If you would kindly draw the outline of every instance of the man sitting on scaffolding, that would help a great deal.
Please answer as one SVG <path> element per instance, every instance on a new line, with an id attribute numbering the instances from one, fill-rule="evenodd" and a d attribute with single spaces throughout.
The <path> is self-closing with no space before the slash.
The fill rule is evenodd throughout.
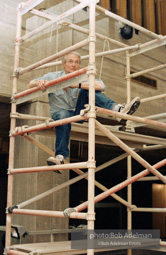
<path id="1" fill-rule="evenodd" d="M 84 105 L 88 104 L 89 98 L 89 84 L 88 80 L 78 84 L 74 84 L 71 86 L 48 94 L 49 100 L 50 110 L 50 114 L 53 120 L 58 120 L 74 116 L 75 115 L 79 115 L 81 110 L 84 109 Z M 65 71 L 60 71 L 48 73 L 41 77 L 37 79 L 30 81 L 28 88 L 37 87 L 44 91 L 46 88 L 45 86 L 47 82 L 53 80 L 70 73 L 78 70 L 81 62 L 81 56 L 76 52 L 72 52 L 63 57 L 62 64 Z M 138 108 L 140 104 L 140 100 L 139 97 L 134 98 L 131 102 L 123 106 L 117 103 L 110 99 L 101 92 L 105 90 L 105 86 L 102 80 L 96 79 L 95 82 L 95 105 L 103 108 L 119 112 L 126 114 L 133 114 Z M 49 157 L 47 161 L 48 165 L 65 164 L 65 159 L 69 158 L 69 141 L 70 137 L 71 123 L 60 126 L 56 127 L 56 136 L 55 153 L 55 157 Z"/>

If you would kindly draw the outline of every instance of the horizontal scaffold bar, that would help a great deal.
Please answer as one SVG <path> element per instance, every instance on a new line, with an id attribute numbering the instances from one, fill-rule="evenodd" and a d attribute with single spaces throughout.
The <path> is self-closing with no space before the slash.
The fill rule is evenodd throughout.
<path id="1" fill-rule="evenodd" d="M 146 98 L 141 99 L 141 103 L 143 103 L 155 100 L 159 99 L 166 98 L 166 94 L 160 94 L 162 95 L 158 95 Z"/>
<path id="2" fill-rule="evenodd" d="M 154 38 L 160 38 L 160 35 L 156 34 L 153 32 L 145 28 L 144 28 L 141 26 L 126 19 L 112 12 L 107 10 L 100 6 L 96 5 L 96 10 L 97 10 L 103 13 L 109 17 L 113 19 L 128 25 L 148 35 L 153 37 Z M 79 2 L 82 0 L 76 0 Z"/>
<path id="3" fill-rule="evenodd" d="M 63 50 L 58 52 L 37 62 L 24 68 L 22 68 L 15 70 L 17 75 L 21 75 L 38 67 L 42 65 L 47 63 L 64 56 L 65 55 L 82 47 L 87 45 L 89 43 L 89 39 L 86 39 L 82 41 Z"/>
<path id="4" fill-rule="evenodd" d="M 133 121 L 146 124 L 151 126 L 160 127 L 166 129 L 166 123 L 159 122 L 154 120 L 146 119 L 148 118 L 143 118 L 139 117 L 126 114 L 120 113 L 121 112 L 117 112 L 110 110 L 105 109 L 98 107 L 97 106 L 96 111 L 99 113 L 105 114 L 109 116 L 109 115 L 114 117 Z"/>
<path id="5" fill-rule="evenodd" d="M 133 52 L 130 52 L 129 55 L 131 57 L 135 56 L 139 54 L 141 54 L 149 50 L 150 50 L 166 45 L 166 36 L 162 36 L 164 37 L 160 37 L 159 39 L 156 39 L 152 41 L 146 43 L 142 45 L 140 45 L 139 49 L 133 50 Z"/>
<path id="6" fill-rule="evenodd" d="M 137 212 L 155 212 L 166 213 L 166 208 L 141 208 L 137 207 L 139 208 L 133 208 L 130 210 Z"/>
<path id="7" fill-rule="evenodd" d="M 164 64 L 151 68 L 141 71 L 128 75 L 129 78 L 132 78 L 137 77 L 143 74 L 155 71 L 166 68 L 166 64 Z"/>
<path id="8" fill-rule="evenodd" d="M 106 9 L 98 5 L 96 5 L 96 10 L 97 10 L 109 17 L 113 19 L 128 25 L 138 30 L 139 31 L 140 31 L 154 38 L 161 38 L 161 35 L 159 35 L 141 26 L 126 19 L 110 11 L 109 11 Z M 74 0 L 77 2 L 81 2 L 83 0 Z"/>
<path id="9" fill-rule="evenodd" d="M 13 118 L 19 119 L 34 120 L 45 121 L 50 119 L 51 118 L 40 116 L 26 114 L 22 114 L 17 112 L 14 112 L 10 114 L 10 117 Z"/>
<path id="10" fill-rule="evenodd" d="M 133 46 L 128 46 L 121 48 L 111 50 L 100 52 L 95 54 L 95 57 L 102 57 L 102 56 L 114 54 L 121 53 L 134 49 L 138 49 L 139 47 L 139 45 L 137 44 Z M 58 66 L 56 65 L 61 65 L 62 63 L 62 61 L 58 61 L 50 63 L 49 63 L 41 66 L 33 70 L 37 70 L 49 67 Z M 85 60 L 89 59 L 89 55 L 83 55 L 85 56 L 81 56 L 81 60 Z"/>
<path id="11" fill-rule="evenodd" d="M 46 29 L 50 26 L 73 14 L 81 10 L 89 4 L 88 2 L 90 1 L 87 0 L 82 1 L 80 4 L 79 4 L 70 9 L 63 13 L 58 16 L 52 20 L 42 25 L 36 29 L 32 31 L 20 38 L 21 43 L 22 42 L 28 39 L 29 38 L 31 38 L 38 33 Z"/>
<path id="12" fill-rule="evenodd" d="M 164 122 L 165 124 L 166 120 L 166 113 L 159 113 L 161 114 L 157 114 L 144 117 L 147 119 L 155 120 L 160 122 Z M 137 123 L 132 121 L 129 121 L 128 124 L 128 126 L 134 127 L 145 126 L 148 124 Z M 143 100 L 144 100 L 143 103 L 149 100 L 149 102 L 151 98 L 143 98 L 145 99 L 141 99 L 141 103 L 142 101 Z M 152 97 L 153 99 L 154 101 L 154 97 Z"/>
<path id="13" fill-rule="evenodd" d="M 146 46 L 146 42 L 145 44 L 138 44 L 131 46 L 126 45 L 121 46 L 124 48 L 120 48 L 106 51 L 100 52 L 95 54 L 96 57 L 100 57 L 111 54 L 115 54 L 122 53 L 126 51 L 133 52 L 133 50 L 139 51 L 135 55 L 142 53 L 140 51 L 140 50 L 144 52 L 151 50 L 151 48 Z M 142 71 L 126 76 L 126 78 L 133 78 L 143 74 L 146 73 L 165 68 L 166 65 L 165 64 L 152 68 Z M 33 70 L 43 69 L 41 68 L 43 68 L 55 66 L 63 64 L 62 63 L 62 61 L 56 61 L 51 63 L 45 64 Z M 89 58 L 89 55 L 86 55 L 81 57 L 81 60 L 85 60 Z M 152 49 L 156 47 L 152 46 Z M 166 44 L 165 42 L 164 44 Z"/>
<path id="14" fill-rule="evenodd" d="M 147 169 L 129 178 L 121 183 L 116 185 L 108 190 L 100 194 L 95 197 L 94 202 L 96 203 L 106 198 L 110 195 L 122 189 L 128 185 L 147 175 L 151 172 Z M 74 208 L 78 211 L 81 211 L 87 208 L 88 206 L 88 201 L 87 201 L 76 207 Z M 166 165 L 166 159 L 163 160 L 152 166 L 156 169 L 157 169 L 165 165 Z"/>
<path id="15" fill-rule="evenodd" d="M 78 168 L 84 169 L 87 168 L 88 164 L 87 162 L 80 162 L 78 163 L 63 164 L 59 165 L 45 166 L 32 167 L 24 168 L 10 169 L 7 171 L 11 174 L 30 173 L 35 172 L 37 172 L 51 171 L 62 170 L 66 170 Z"/>
<path id="16" fill-rule="evenodd" d="M 12 213 L 15 214 L 28 215 L 39 216 L 56 217 L 65 218 L 64 212 L 62 211 L 54 211 L 38 210 L 22 209 L 13 209 Z M 80 219 L 85 219 L 86 221 L 87 217 L 87 213 L 73 212 L 72 212 L 69 217 L 69 218 Z"/>
<path id="17" fill-rule="evenodd" d="M 10 135 L 13 136 L 23 135 L 24 134 L 33 132 L 41 130 L 48 129 L 58 126 L 65 125 L 63 124 L 68 124 L 70 123 L 79 121 L 87 119 L 87 117 L 86 115 L 82 116 L 80 115 L 75 115 L 77 116 L 70 117 L 68 118 L 55 121 L 49 122 L 42 124 L 37 125 L 29 127 L 24 127 L 26 128 L 21 127 L 19 128 L 17 127 L 15 131 L 11 131 Z"/>
<path id="18" fill-rule="evenodd" d="M 150 176 L 148 177 L 144 177 L 138 180 L 139 181 L 160 181 L 160 179 L 158 177 L 154 176 Z M 165 177 L 166 179 L 166 176 Z"/>
<path id="19" fill-rule="evenodd" d="M 45 95 L 49 93 L 54 92 L 61 89 L 68 87 L 72 85 L 77 84 L 88 79 L 88 75 L 86 74 L 87 68 L 84 68 L 79 70 L 68 74 L 56 79 L 47 82 L 45 91 L 42 90 L 38 87 L 34 87 L 18 93 L 13 96 L 12 101 L 12 102 L 16 102 L 16 104 L 19 104 L 35 98 L 41 96 Z"/>

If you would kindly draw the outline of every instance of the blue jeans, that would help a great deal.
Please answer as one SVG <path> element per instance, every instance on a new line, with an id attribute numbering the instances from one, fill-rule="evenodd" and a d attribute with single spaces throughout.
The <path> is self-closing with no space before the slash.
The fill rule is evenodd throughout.
<path id="1" fill-rule="evenodd" d="M 65 158 L 69 157 L 69 148 L 68 148 L 70 136 L 71 127 L 71 123 L 56 127 L 56 135 L 55 152 L 55 156 L 59 154 L 64 156 Z M 88 104 L 89 100 L 89 91 L 87 90 L 81 89 L 79 95 L 76 106 L 76 108 L 75 112 L 66 110 L 61 110 L 54 113 L 52 117 L 53 120 L 58 120 L 74 116 L 80 114 L 80 110 L 83 109 L 85 104 Z M 110 99 L 99 91 L 95 91 L 95 105 L 106 109 L 110 109 L 110 111 L 115 104 L 117 104 L 112 100 Z"/>

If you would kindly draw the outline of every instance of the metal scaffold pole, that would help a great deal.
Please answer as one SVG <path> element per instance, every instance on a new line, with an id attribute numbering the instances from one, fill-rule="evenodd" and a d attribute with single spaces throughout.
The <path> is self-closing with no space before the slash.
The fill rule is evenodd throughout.
<path id="1" fill-rule="evenodd" d="M 15 50 L 14 69 L 15 71 L 19 66 L 19 57 L 20 45 L 19 40 L 21 33 L 21 29 L 22 19 L 20 9 L 18 9 L 17 12 L 17 18 L 16 31 Z M 7 210 L 6 223 L 6 235 L 5 242 L 6 242 L 5 246 L 6 248 L 10 246 L 11 244 L 11 215 Z M 8 164 L 9 169 L 14 168 L 14 163 L 15 143 L 15 137 L 11 136 L 10 137 L 9 157 L 9 166 Z M 12 207 L 12 199 L 13 193 L 12 195 L 13 185 L 13 175 L 9 173 L 8 178 L 7 198 L 7 207 L 8 209 L 11 205 Z M 17 88 L 18 78 L 16 74 L 17 73 L 13 73 L 13 88 L 12 92 L 13 94 L 17 93 Z M 16 122 L 16 118 L 12 116 L 10 126 L 10 131 L 11 131 L 15 130 Z M 11 106 L 11 113 L 16 112 L 16 103 L 12 103 Z"/>
<path id="2" fill-rule="evenodd" d="M 93 230 L 94 228 L 95 213 L 94 212 L 94 195 L 95 197 L 94 191 L 95 183 L 94 185 L 95 177 L 95 119 L 96 115 L 95 108 L 95 43 L 96 39 L 95 34 L 95 10 L 96 0 L 90 0 L 89 7 L 89 60 L 89 83 L 90 81 L 89 90 L 89 103 L 90 107 L 89 116 L 89 128 L 88 149 L 88 161 L 90 165 L 88 169 L 88 230 Z M 94 249 L 88 249 L 87 252 L 88 255 L 93 255 L 94 253 Z"/>
<path id="3" fill-rule="evenodd" d="M 130 73 L 130 56 L 128 50 L 126 53 L 126 73 L 127 89 L 126 88 L 127 94 L 127 102 L 128 104 L 131 100 L 131 78 L 129 77 Z M 127 190 L 128 202 L 130 205 L 131 206 L 127 208 L 127 229 L 130 230 L 132 229 L 132 213 L 131 209 L 132 201 L 132 184 L 131 184 L 127 186 Z M 130 155 L 127 158 L 127 177 L 130 178 L 131 178 L 132 174 L 132 159 Z M 128 255 L 132 255 L 132 250 L 130 249 L 128 249 Z"/>

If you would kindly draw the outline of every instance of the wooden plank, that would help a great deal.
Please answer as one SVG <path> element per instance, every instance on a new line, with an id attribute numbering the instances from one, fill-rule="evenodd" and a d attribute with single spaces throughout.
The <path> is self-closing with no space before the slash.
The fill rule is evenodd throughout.
<path id="1" fill-rule="evenodd" d="M 130 132 L 126 132 L 113 130 L 113 126 L 110 126 L 106 125 L 107 128 L 115 135 L 124 142 L 128 144 L 133 143 L 135 148 L 138 148 L 144 144 L 151 145 L 149 144 L 160 145 L 165 145 L 166 141 L 164 138 L 151 136 L 139 134 Z M 88 128 L 87 124 L 85 122 L 84 124 L 72 123 L 71 132 L 71 140 L 82 140 L 82 139 L 87 142 Z M 96 143 L 103 144 L 114 144 L 107 138 L 105 138 L 105 135 L 98 130 L 96 130 Z M 42 131 L 38 131 L 34 134 L 50 137 L 50 136 L 54 136 L 55 132 L 54 130 L 46 130 Z M 148 132 L 149 128 L 147 129 L 145 125 L 146 134 Z M 165 136 L 165 130 L 163 130 L 163 136 Z M 110 118 L 108 123 L 112 123 Z M 160 130 L 160 136 L 162 133 L 161 132 Z"/>
<path id="2" fill-rule="evenodd" d="M 99 5 L 108 10 L 112 9 L 110 7 L 110 0 L 100 0 Z"/>
<path id="3" fill-rule="evenodd" d="M 127 18 L 127 0 L 116 0 L 113 4 L 115 7 L 115 13 L 120 16 L 124 18 Z"/>
<path id="4" fill-rule="evenodd" d="M 72 249 L 71 246 L 71 242 L 69 241 L 62 241 L 60 242 L 56 242 L 46 243 L 48 242 L 42 243 L 38 243 L 26 244 L 16 245 L 12 246 L 12 249 L 20 251 L 27 252 L 28 255 L 29 253 L 30 252 L 34 252 L 36 255 L 36 251 L 39 255 L 43 254 L 52 255 L 57 254 L 55 255 L 74 254 L 86 254 L 88 250 L 84 249 Z M 104 252 L 114 250 L 112 249 L 98 249 L 94 251 L 98 252 Z"/>
<path id="5" fill-rule="evenodd" d="M 155 0 L 144 0 L 143 3 L 143 26 L 149 30 L 153 32 L 156 32 L 155 15 Z"/>
<path id="6" fill-rule="evenodd" d="M 85 250 L 77 249 L 71 249 L 71 242 L 69 241 L 65 241 L 67 242 L 59 242 L 45 243 L 27 244 L 12 245 L 10 249 L 25 252 L 28 254 L 31 252 L 32 252 L 39 255 L 45 255 L 43 254 L 52 255 L 61 255 L 68 254 L 66 255 L 81 254 L 86 254 L 88 250 L 84 249 Z M 94 251 L 98 253 L 102 252 L 102 254 L 109 251 L 113 251 L 113 249 L 108 249 L 104 248 L 102 249 L 98 249 Z M 158 249 L 153 249 L 157 251 L 158 250 L 161 252 L 166 252 L 166 247 L 162 247 L 162 246 Z M 114 250 L 115 252 L 115 249 Z"/>
<path id="7" fill-rule="evenodd" d="M 130 0 L 129 2 L 130 16 L 130 20 L 135 23 L 141 26 L 142 26 L 142 1 L 140 0 Z"/>
<path id="8" fill-rule="evenodd" d="M 165 17 L 166 9 L 166 1 L 164 0 L 157 0 L 156 2 L 157 18 L 157 33 L 159 34 L 166 35 L 166 21 Z"/>

